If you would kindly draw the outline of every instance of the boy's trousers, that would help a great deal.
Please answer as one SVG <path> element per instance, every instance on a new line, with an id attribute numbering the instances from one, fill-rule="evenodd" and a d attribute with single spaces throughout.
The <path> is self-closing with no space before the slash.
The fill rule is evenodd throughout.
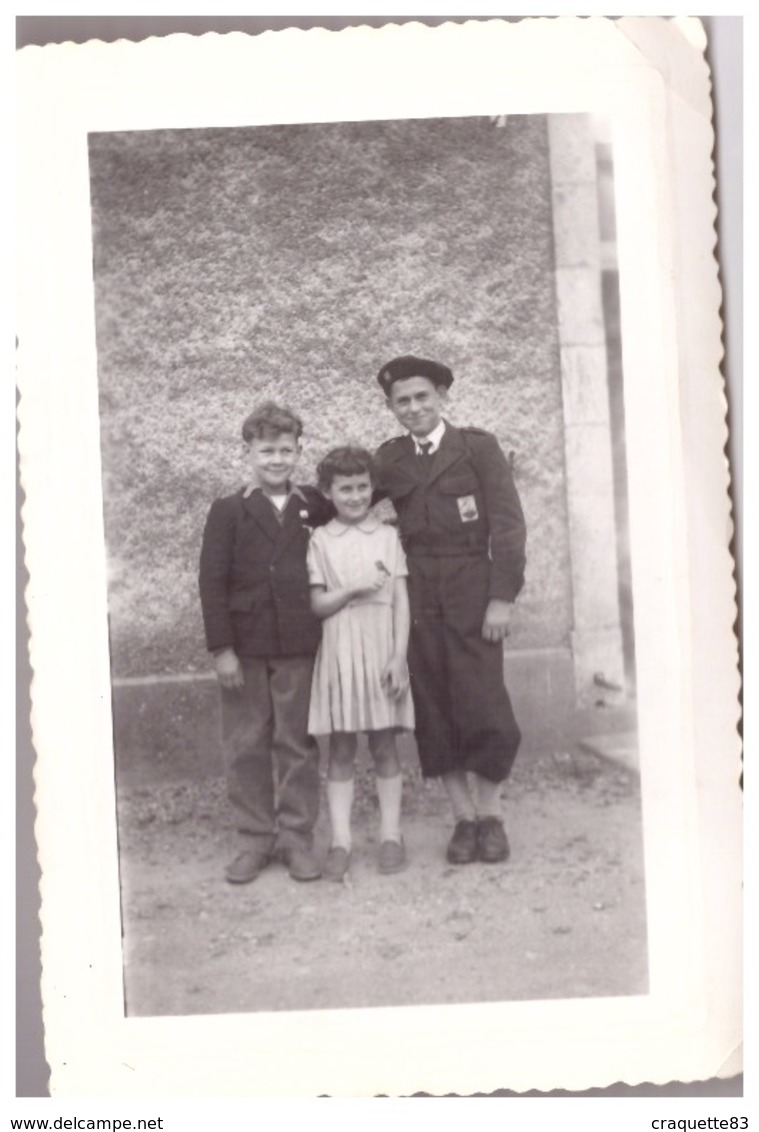
<path id="1" fill-rule="evenodd" d="M 222 733 L 228 794 L 238 832 L 267 854 L 280 848 L 311 847 L 319 803 L 319 752 L 315 741 L 306 733 L 314 657 L 306 656 L 245 659 L 242 663 L 245 685 L 238 689 L 221 689 Z"/>
<path id="2" fill-rule="evenodd" d="M 408 656 L 416 718 L 416 739 L 424 777 L 439 776 L 455 770 L 472 771 L 493 782 L 503 781 L 510 773 L 521 737 L 504 681 L 502 644 L 485 641 L 481 633 L 488 602 L 489 559 L 484 555 L 437 557 L 409 556 L 409 596 L 412 621 Z"/>

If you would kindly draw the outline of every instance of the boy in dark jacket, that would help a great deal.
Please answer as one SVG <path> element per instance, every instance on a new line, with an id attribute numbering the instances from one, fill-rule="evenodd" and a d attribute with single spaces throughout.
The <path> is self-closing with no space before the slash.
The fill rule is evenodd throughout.
<path id="1" fill-rule="evenodd" d="M 213 654 L 220 687 L 223 743 L 228 792 L 240 838 L 240 850 L 225 872 L 229 883 L 250 883 L 275 854 L 285 861 L 294 880 L 318 879 L 320 870 L 313 853 L 313 830 L 317 819 L 319 794 L 318 748 L 306 731 L 313 663 L 320 636 L 320 623 L 311 610 L 306 555 L 311 529 L 332 518 L 331 506 L 315 488 L 294 486 L 291 477 L 300 454 L 301 420 L 289 410 L 266 401 L 245 420 L 242 431 L 254 480 L 248 487 L 213 502 L 206 521 L 200 558 L 199 587 L 208 650 Z"/>

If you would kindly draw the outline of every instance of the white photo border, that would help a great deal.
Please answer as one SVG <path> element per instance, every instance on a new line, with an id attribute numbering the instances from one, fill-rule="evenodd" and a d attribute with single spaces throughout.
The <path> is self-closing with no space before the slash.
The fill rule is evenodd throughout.
<path id="1" fill-rule="evenodd" d="M 605 20 L 555 20 L 457 25 L 276 33 L 259 37 L 175 37 L 138 44 L 64 46 L 20 57 L 21 156 L 20 431 L 34 677 L 33 714 L 37 767 L 38 838 L 43 869 L 43 988 L 47 1047 L 54 1093 L 250 1093 L 250 1052 L 254 1049 L 262 1095 L 359 1095 L 598 1087 L 618 1081 L 698 1079 L 723 1069 L 739 1034 L 738 903 L 737 685 L 727 527 L 724 402 L 719 375 L 720 331 L 710 178 L 712 138 L 707 78 L 694 21 L 686 29 L 656 18 L 622 33 Z M 112 748 L 86 148 L 88 131 L 345 119 L 348 82 L 352 117 L 391 118 L 495 113 L 613 111 L 632 533 L 652 992 L 642 998 L 185 1019 L 122 1019 L 120 928 L 112 766 L 102 753 Z M 367 56 L 375 68 L 394 68 L 392 84 L 369 84 Z M 453 1027 L 473 1054 L 465 1063 L 446 1037 Z M 416 59 L 413 84 L 400 64 L 406 51 Z M 47 271 L 39 279 L 40 248 L 48 248 Z M 242 1038 L 246 1056 L 229 1059 Z"/>

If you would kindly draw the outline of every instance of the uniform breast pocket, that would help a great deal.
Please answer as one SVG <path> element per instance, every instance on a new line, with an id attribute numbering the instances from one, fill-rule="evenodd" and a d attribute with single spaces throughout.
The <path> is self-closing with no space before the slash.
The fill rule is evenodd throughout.
<path id="1" fill-rule="evenodd" d="M 474 475 L 463 473 L 442 478 L 439 482 L 439 491 L 443 500 L 446 522 L 449 527 L 458 528 L 463 524 L 474 523 L 481 518 L 481 499 L 479 493 L 479 483 Z"/>

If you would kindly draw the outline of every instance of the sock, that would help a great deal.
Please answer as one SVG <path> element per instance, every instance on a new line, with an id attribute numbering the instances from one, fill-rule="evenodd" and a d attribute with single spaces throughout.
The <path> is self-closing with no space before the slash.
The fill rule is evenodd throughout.
<path id="1" fill-rule="evenodd" d="M 337 780 L 327 779 L 327 797 L 332 833 L 332 846 L 343 848 L 350 852 L 351 846 L 351 815 L 354 792 L 354 778 L 346 780 Z"/>
<path id="2" fill-rule="evenodd" d="M 377 777 L 376 784 L 380 810 L 380 835 L 381 841 L 390 840 L 400 842 L 401 838 L 400 826 L 402 787 L 402 774 L 399 773 L 390 777 Z"/>
<path id="3" fill-rule="evenodd" d="M 501 807 L 500 803 L 502 782 L 495 783 L 479 775 L 474 775 L 474 780 L 476 784 L 477 806 L 478 817 L 492 817 L 501 818 Z"/>
<path id="4" fill-rule="evenodd" d="M 470 821 L 476 820 L 476 809 L 469 788 L 465 771 L 453 771 L 443 775 L 443 782 L 449 798 L 453 812 L 455 822 L 463 820 Z"/>

